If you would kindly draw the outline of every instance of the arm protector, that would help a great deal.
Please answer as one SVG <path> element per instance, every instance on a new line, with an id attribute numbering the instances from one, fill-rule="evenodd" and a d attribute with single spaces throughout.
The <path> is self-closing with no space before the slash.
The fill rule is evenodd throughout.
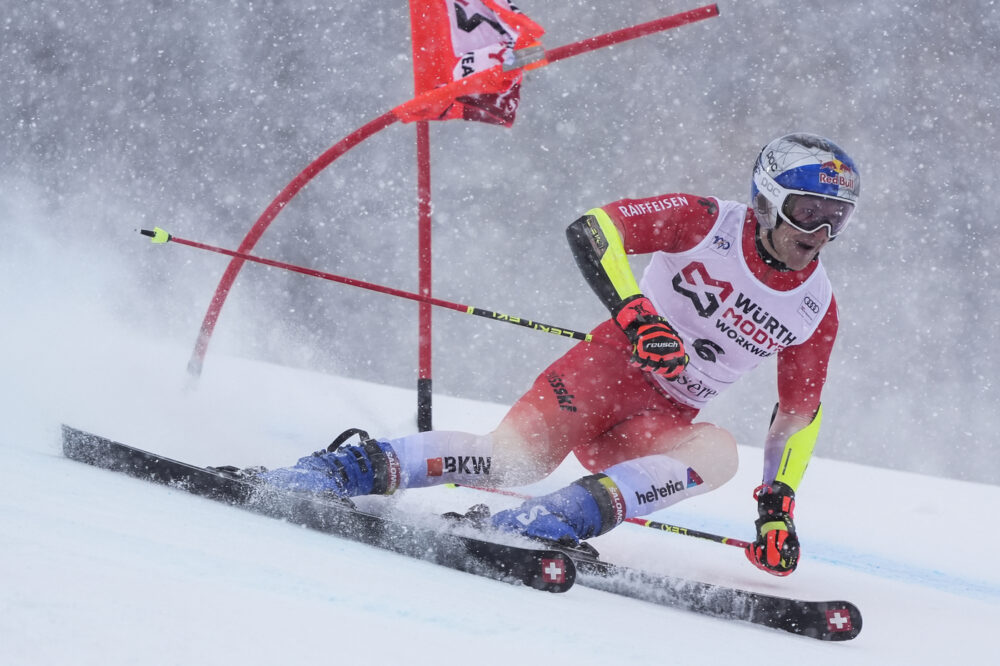
<path id="1" fill-rule="evenodd" d="M 763 483 L 770 486 L 776 481 L 783 483 L 796 492 L 805 472 L 812 455 L 822 419 L 822 405 L 820 405 L 811 421 L 804 417 L 782 412 L 776 407 L 765 445 Z"/>
<path id="2" fill-rule="evenodd" d="M 570 247 L 578 266 L 589 285 L 612 314 L 617 314 L 624 302 L 642 294 L 628 262 L 623 240 L 611 217 L 602 208 L 594 208 L 573 222 L 566 230 Z"/>

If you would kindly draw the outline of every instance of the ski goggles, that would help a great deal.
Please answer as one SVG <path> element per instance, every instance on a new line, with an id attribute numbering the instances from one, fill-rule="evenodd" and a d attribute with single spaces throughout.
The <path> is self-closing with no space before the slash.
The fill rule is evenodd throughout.
<path id="1" fill-rule="evenodd" d="M 813 233 L 826 226 L 830 239 L 835 238 L 848 226 L 854 210 L 854 204 L 844 200 L 820 195 L 788 193 L 785 197 L 779 213 L 780 218 L 796 229 L 808 233 Z"/>

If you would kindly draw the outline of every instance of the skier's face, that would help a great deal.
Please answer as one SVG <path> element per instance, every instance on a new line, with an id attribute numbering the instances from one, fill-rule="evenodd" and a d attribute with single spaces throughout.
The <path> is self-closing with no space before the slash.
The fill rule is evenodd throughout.
<path id="1" fill-rule="evenodd" d="M 825 226 L 814 232 L 804 232 L 786 223 L 779 223 L 770 234 L 765 234 L 762 239 L 767 250 L 776 258 L 791 270 L 800 270 L 804 268 L 818 255 L 820 251 L 831 239 Z"/>

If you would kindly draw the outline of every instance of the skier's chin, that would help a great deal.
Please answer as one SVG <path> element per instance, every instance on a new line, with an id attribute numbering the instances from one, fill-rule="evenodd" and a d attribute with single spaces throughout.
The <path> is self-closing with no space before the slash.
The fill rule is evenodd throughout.
<path id="1" fill-rule="evenodd" d="M 815 259 L 819 252 L 821 246 L 817 246 L 807 243 L 795 241 L 789 244 L 790 246 L 786 249 L 785 256 L 781 258 L 782 262 L 791 270 L 800 270 L 804 268 Z"/>

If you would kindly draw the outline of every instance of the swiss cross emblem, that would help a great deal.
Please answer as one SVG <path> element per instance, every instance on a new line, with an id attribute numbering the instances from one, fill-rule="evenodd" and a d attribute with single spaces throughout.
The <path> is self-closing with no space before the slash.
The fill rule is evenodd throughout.
<path id="1" fill-rule="evenodd" d="M 430 476 L 439 477 L 443 475 L 443 458 L 439 457 L 426 460 L 427 466 L 427 475 Z"/>
<path id="2" fill-rule="evenodd" d="M 542 569 L 543 579 L 548 582 L 561 583 L 565 583 L 565 565 L 562 559 L 542 559 Z"/>
<path id="3" fill-rule="evenodd" d="M 828 627 L 831 631 L 838 632 L 850 631 L 853 627 L 849 613 L 844 609 L 833 609 L 826 611 L 826 616 Z"/>

